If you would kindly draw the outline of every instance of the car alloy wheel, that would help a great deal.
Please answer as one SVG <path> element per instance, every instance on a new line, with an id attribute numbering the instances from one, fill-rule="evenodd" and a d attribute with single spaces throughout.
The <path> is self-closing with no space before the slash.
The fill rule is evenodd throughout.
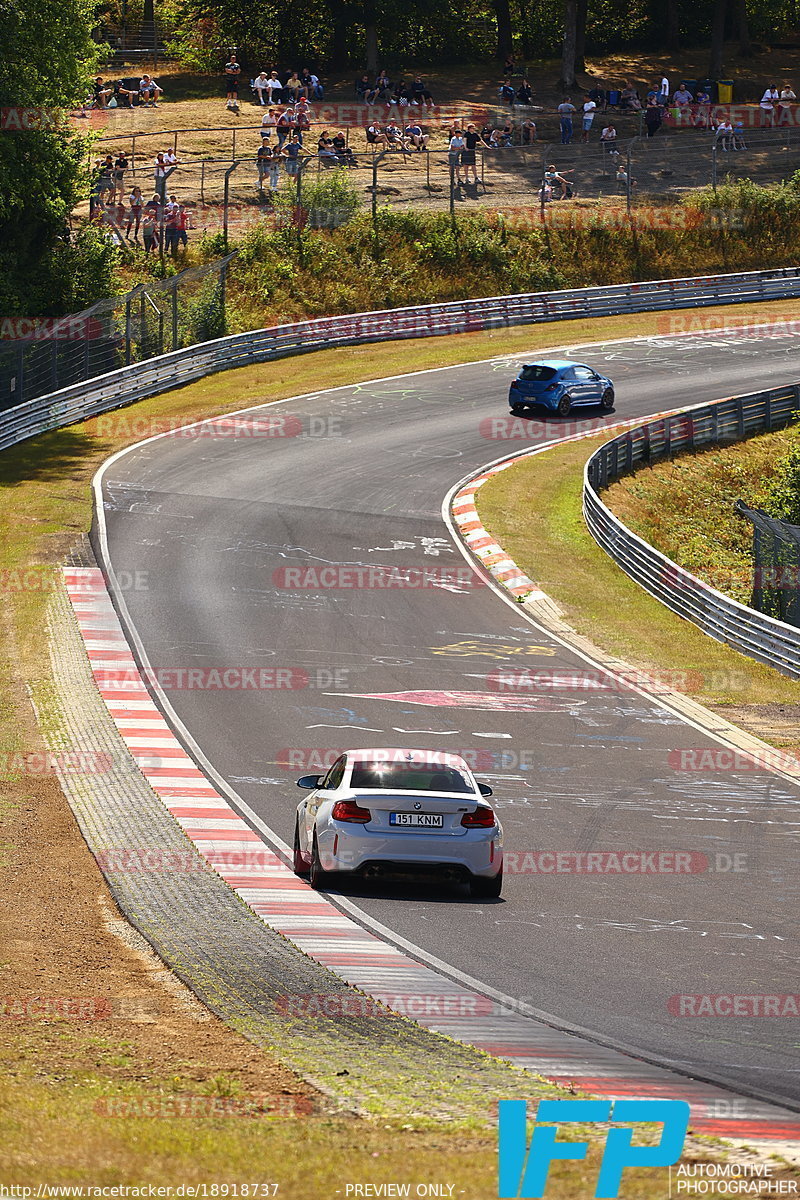
<path id="1" fill-rule="evenodd" d="M 557 409 L 559 415 L 564 416 L 568 416 L 571 410 L 572 405 L 571 402 L 571 398 L 567 395 L 563 395 L 559 401 Z"/>
<path id="2" fill-rule="evenodd" d="M 609 411 L 613 409 L 614 405 L 614 393 L 611 388 L 607 388 L 603 393 L 601 400 L 601 408 L 605 411 Z"/>

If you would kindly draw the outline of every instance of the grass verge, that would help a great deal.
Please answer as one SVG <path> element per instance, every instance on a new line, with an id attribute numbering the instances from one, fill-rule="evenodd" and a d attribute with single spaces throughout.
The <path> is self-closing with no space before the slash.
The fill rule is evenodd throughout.
<path id="1" fill-rule="evenodd" d="M 564 343 L 658 332 L 663 316 L 645 315 L 514 329 L 418 342 L 330 351 L 218 375 L 140 403 L 115 415 L 44 435 L 0 455 L 0 570 L 5 602 L 0 611 L 0 689 L 3 858 L 0 862 L 0 918 L 3 944 L 0 984 L 4 997 L 156 995 L 165 1008 L 156 1020 L 101 1032 L 90 1023 L 7 1020 L 0 1022 L 0 1058 L 5 1082 L 0 1097 L 1 1182 L 177 1183 L 193 1179 L 268 1179 L 279 1162 L 283 1194 L 314 1199 L 334 1193 L 343 1178 L 455 1182 L 453 1195 L 494 1195 L 494 1140 L 455 1121 L 446 1130 L 410 1129 L 396 1121 L 382 1128 L 363 1120 L 301 1118 L 259 1120 L 108 1118 L 94 1111 L 96 1099 L 111 1092 L 144 1097 L 221 1091 L 275 1097 L 308 1095 L 308 1089 L 272 1057 L 217 1021 L 192 1022 L 176 1004 L 170 1009 L 156 979 L 102 924 L 99 901 L 111 902 L 53 775 L 30 775 L 21 756 L 43 751 L 29 696 L 48 698 L 52 684 L 47 649 L 42 638 L 48 589 L 58 564 L 91 519 L 90 479 L 102 461 L 117 450 L 165 427 L 275 398 L 403 371 L 419 370 Z M 558 1198 L 591 1193 L 595 1151 L 587 1165 L 568 1164 L 549 1193 Z M 661 1198 L 666 1188 L 663 1172 L 650 1172 L 626 1185 L 622 1195 Z M 789 303 L 748 307 L 752 319 L 792 313 Z"/>
<path id="2" fill-rule="evenodd" d="M 581 509 L 583 467 L 600 438 L 565 445 L 521 461 L 493 478 L 477 492 L 478 511 L 485 526 L 521 568 L 558 602 L 569 624 L 601 648 L 656 676 L 676 680 L 674 687 L 777 746 L 799 748 L 797 722 L 800 706 L 799 684 L 713 640 L 690 623 L 677 617 L 632 581 L 594 541 L 584 525 Z"/>

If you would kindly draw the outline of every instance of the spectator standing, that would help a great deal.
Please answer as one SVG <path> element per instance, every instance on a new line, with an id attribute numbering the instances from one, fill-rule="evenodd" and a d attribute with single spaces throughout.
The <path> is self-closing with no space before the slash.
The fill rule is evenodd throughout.
<path id="1" fill-rule="evenodd" d="M 457 131 L 450 137 L 448 159 L 451 178 L 451 182 L 457 186 L 460 186 L 462 182 L 461 173 L 462 153 L 466 147 L 466 143 L 465 138 L 461 131 Z"/>
<path id="2" fill-rule="evenodd" d="M 775 119 L 775 103 L 781 98 L 774 84 L 767 87 L 760 101 L 761 117 L 761 124 L 770 126 L 774 125 Z"/>
<path id="3" fill-rule="evenodd" d="M 781 110 L 789 109 L 790 105 L 796 102 L 797 98 L 790 84 L 785 83 L 780 93 L 778 105 Z"/>
<path id="4" fill-rule="evenodd" d="M 708 129 L 710 123 L 711 101 L 710 94 L 701 88 L 697 93 L 695 98 L 697 107 L 695 118 L 695 127 Z"/>
<path id="5" fill-rule="evenodd" d="M 158 154 L 155 160 L 154 167 L 155 192 L 163 204 L 165 197 L 166 182 L 168 167 L 164 160 L 164 154 Z"/>
<path id="6" fill-rule="evenodd" d="M 576 110 L 569 97 L 559 104 L 557 109 L 560 121 L 561 144 L 566 145 L 571 143 L 573 132 L 573 126 L 572 117 Z"/>
<path id="7" fill-rule="evenodd" d="M 114 163 L 112 179 L 114 184 L 114 191 L 118 192 L 120 201 L 124 200 L 124 176 L 129 167 L 129 161 L 124 151 L 120 151 Z"/>
<path id="8" fill-rule="evenodd" d="M 591 99 L 587 94 L 583 106 L 582 127 L 581 142 L 588 143 L 590 134 L 597 107 L 596 102 Z"/>
<path id="9" fill-rule="evenodd" d="M 141 188 L 137 186 L 134 186 L 128 200 L 128 216 L 125 234 L 126 239 L 130 240 L 130 232 L 133 225 L 134 228 L 134 235 L 133 240 L 137 243 L 144 204 Z"/>
<path id="10" fill-rule="evenodd" d="M 661 78 L 659 92 L 659 98 L 661 106 L 664 107 L 668 104 L 670 92 L 669 79 L 665 75 Z"/>
<path id="11" fill-rule="evenodd" d="M 226 108 L 238 112 L 238 97 L 239 79 L 241 72 L 241 68 L 236 56 L 236 47 L 230 50 L 230 57 L 224 68 L 226 96 Z"/>
<path id="12" fill-rule="evenodd" d="M 269 174 L 270 201 L 272 201 L 275 192 L 278 188 L 279 184 L 281 163 L 281 153 L 276 146 L 272 152 L 272 160 L 270 165 Z"/>
<path id="13" fill-rule="evenodd" d="M 181 243 L 184 247 L 188 247 L 188 230 L 190 223 L 190 214 L 183 203 L 180 203 L 175 211 L 173 219 L 173 236 L 172 245 L 173 255 L 177 258 L 178 247 Z"/>
<path id="14" fill-rule="evenodd" d="M 157 208 L 155 211 L 149 204 L 143 213 L 142 226 L 143 240 L 145 253 L 149 254 L 155 249 L 157 242 Z"/>
<path id="15" fill-rule="evenodd" d="M 294 110 L 291 108 L 286 108 L 278 117 L 276 123 L 276 129 L 278 148 L 282 148 L 286 139 L 293 130 L 295 122 Z"/>
<path id="16" fill-rule="evenodd" d="M 259 191 L 263 193 L 264 183 L 268 176 L 272 158 L 272 150 L 268 142 L 263 141 L 257 152 L 256 159 L 258 174 L 258 181 Z"/>
<path id="17" fill-rule="evenodd" d="M 276 127 L 276 119 L 273 108 L 269 107 L 267 112 L 263 116 L 261 122 L 260 135 L 261 133 L 262 143 L 267 143 L 270 141 L 272 134 Z"/>
<path id="18" fill-rule="evenodd" d="M 291 138 L 286 144 L 283 152 L 286 159 L 286 172 L 288 177 L 296 177 L 300 169 L 300 157 L 301 145 L 297 139 L 297 134 L 292 134 Z"/>
<path id="19" fill-rule="evenodd" d="M 645 113 L 645 124 L 647 131 L 647 137 L 652 138 L 660 127 L 663 120 L 663 108 L 657 97 L 649 101 Z"/>
<path id="20" fill-rule="evenodd" d="M 263 69 L 253 82 L 253 88 L 258 98 L 258 102 L 260 106 L 267 106 L 268 102 L 265 98 L 265 91 L 270 97 L 271 91 L 269 78 Z"/>
<path id="21" fill-rule="evenodd" d="M 478 146 L 485 146 L 483 139 L 473 123 L 469 123 L 463 136 L 464 148 L 461 153 L 461 162 L 464 168 L 464 182 L 468 185 L 470 172 L 472 170 L 473 180 L 476 187 L 478 182 L 476 158 L 476 150 Z"/>

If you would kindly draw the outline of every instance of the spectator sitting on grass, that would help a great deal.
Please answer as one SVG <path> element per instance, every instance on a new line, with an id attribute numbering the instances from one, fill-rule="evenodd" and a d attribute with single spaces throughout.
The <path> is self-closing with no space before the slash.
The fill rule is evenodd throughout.
<path id="1" fill-rule="evenodd" d="M 593 88 L 589 90 L 588 94 L 589 98 L 595 102 L 598 112 L 604 112 L 607 105 L 607 94 L 600 80 Z"/>
<path id="2" fill-rule="evenodd" d="M 629 185 L 629 179 L 627 170 L 624 164 L 620 163 L 617 167 L 616 172 L 616 181 L 618 185 L 627 189 Z M 630 179 L 630 187 L 636 186 L 637 182 L 635 179 Z"/>
<path id="3" fill-rule="evenodd" d="M 620 97 L 620 110 L 624 112 L 636 112 L 641 111 L 642 107 L 641 101 L 635 88 L 626 81 Z"/>
<path id="4" fill-rule="evenodd" d="M 521 86 L 516 90 L 516 102 L 521 105 L 528 106 L 532 103 L 532 89 L 527 79 L 523 79 Z"/>
<path id="5" fill-rule="evenodd" d="M 521 130 L 522 132 L 522 145 L 528 145 L 537 140 L 537 128 L 535 122 L 531 119 L 526 119 L 522 124 Z"/>
<path id="6" fill-rule="evenodd" d="M 369 81 L 369 77 L 366 72 L 355 83 L 355 89 L 357 100 L 364 103 L 368 103 L 367 96 L 374 93 Z"/>
<path id="7" fill-rule="evenodd" d="M 434 106 L 434 100 L 432 94 L 420 76 L 418 74 L 415 78 L 411 86 L 412 96 L 413 101 L 423 106 L 427 105 Z"/>
<path id="8" fill-rule="evenodd" d="M 513 107 L 516 94 L 513 86 L 506 80 L 500 82 L 498 93 L 503 103 Z"/>
<path id="9" fill-rule="evenodd" d="M 264 95 L 265 91 L 269 94 L 271 90 L 269 86 L 269 79 L 266 73 L 262 70 L 258 76 L 254 80 L 252 86 L 258 97 L 258 102 L 260 106 L 266 106 L 269 101 L 265 100 Z"/>
<path id="10" fill-rule="evenodd" d="M 560 188 L 560 198 L 567 198 L 572 194 L 570 182 L 564 176 L 573 172 L 570 170 L 562 174 L 557 171 L 555 164 L 550 164 L 545 171 L 544 176 L 544 183 L 545 187 L 550 187 L 551 191 L 558 187 Z"/>
<path id="11" fill-rule="evenodd" d="M 373 92 L 373 98 L 369 103 L 380 101 L 390 102 L 392 88 L 390 80 L 385 70 L 381 70 L 376 80 Z"/>
<path id="12" fill-rule="evenodd" d="M 163 94 L 163 90 L 149 74 L 145 74 L 140 78 L 139 89 L 140 103 L 149 106 L 158 107 L 158 98 Z"/>
<path id="13" fill-rule="evenodd" d="M 284 88 L 284 92 L 289 94 L 290 101 L 296 103 L 298 99 L 306 94 L 305 89 L 296 71 L 293 71 L 287 80 Z"/>
<path id="14" fill-rule="evenodd" d="M 693 95 L 687 88 L 685 83 L 681 83 L 680 88 L 676 90 L 673 96 L 673 104 L 679 107 L 685 107 L 691 104 L 693 100 Z"/>
<path id="15" fill-rule="evenodd" d="M 113 93 L 113 86 L 105 83 L 101 76 L 97 76 L 92 86 L 93 98 L 93 106 L 99 109 L 106 109 L 108 99 Z"/>
<path id="16" fill-rule="evenodd" d="M 283 85 L 276 71 L 272 70 L 266 85 L 268 92 L 268 104 L 276 104 L 282 102 L 283 98 Z"/>
<path id="17" fill-rule="evenodd" d="M 301 81 L 305 90 L 306 97 L 310 100 L 321 101 L 324 95 L 324 89 L 317 75 L 311 72 L 308 67 L 303 67 L 300 76 Z"/>

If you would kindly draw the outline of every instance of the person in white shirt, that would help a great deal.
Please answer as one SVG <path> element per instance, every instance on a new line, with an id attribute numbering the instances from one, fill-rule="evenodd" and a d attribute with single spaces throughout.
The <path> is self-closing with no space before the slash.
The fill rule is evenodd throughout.
<path id="1" fill-rule="evenodd" d="M 600 137 L 600 142 L 606 153 L 611 157 L 615 159 L 619 157 L 619 152 L 616 147 L 617 133 L 615 126 L 609 124 L 602 129 Z"/>
<path id="2" fill-rule="evenodd" d="M 782 110 L 788 108 L 791 104 L 796 102 L 797 98 L 789 83 L 786 83 L 781 90 L 779 100 L 779 106 Z"/>
<path id="3" fill-rule="evenodd" d="M 179 161 L 174 149 L 171 148 L 164 152 L 163 157 L 167 166 L 177 166 Z"/>
<path id="4" fill-rule="evenodd" d="M 269 92 L 268 101 L 269 104 L 275 104 L 281 102 L 283 95 L 283 85 L 276 71 L 272 71 L 266 85 Z"/>
<path id="5" fill-rule="evenodd" d="M 662 76 L 660 84 L 660 92 L 661 102 L 664 106 L 668 103 L 670 92 L 668 77 Z"/>
<path id="6" fill-rule="evenodd" d="M 774 112 L 775 104 L 779 99 L 779 93 L 774 85 L 770 85 L 766 89 L 760 101 L 760 107 L 762 114 L 761 124 L 774 124 Z"/>
<path id="7" fill-rule="evenodd" d="M 275 128 L 277 123 L 273 108 L 270 107 L 261 120 L 261 125 L 260 132 L 262 140 L 262 144 L 268 142 L 272 136 L 272 132 Z"/>
<path id="8" fill-rule="evenodd" d="M 726 152 L 732 148 L 733 126 L 729 120 L 725 118 L 717 124 L 716 133 L 716 139 L 722 150 Z"/>
<path id="9" fill-rule="evenodd" d="M 590 133 L 597 108 L 597 104 L 587 95 L 586 99 L 583 105 L 582 129 L 581 142 L 588 143 Z"/>
<path id="10" fill-rule="evenodd" d="M 261 71 L 259 75 L 254 80 L 252 86 L 258 97 L 258 101 L 261 106 L 266 106 L 267 102 L 264 97 L 265 90 L 271 95 L 271 90 L 269 86 L 269 79 L 265 72 Z"/>

